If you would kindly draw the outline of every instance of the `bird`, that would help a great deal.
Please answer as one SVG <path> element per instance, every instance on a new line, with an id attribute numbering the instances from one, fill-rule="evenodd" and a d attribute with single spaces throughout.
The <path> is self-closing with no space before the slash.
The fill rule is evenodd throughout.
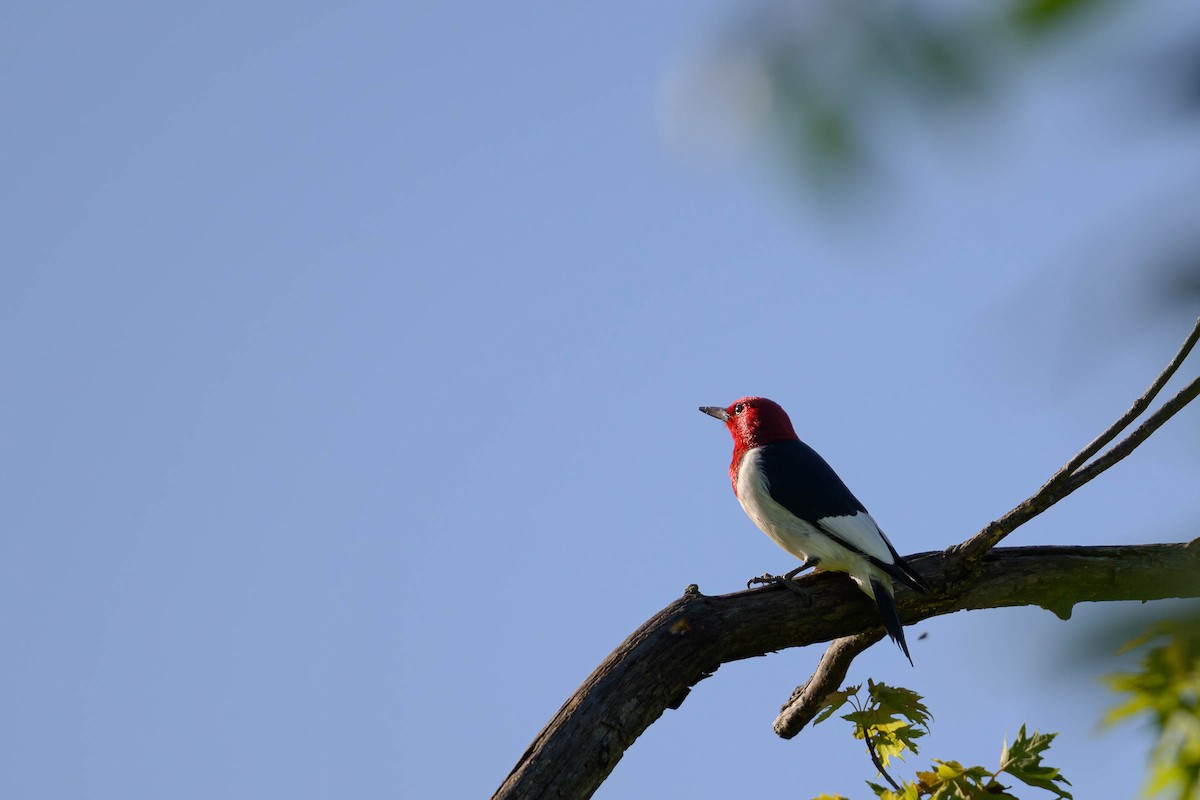
<path id="1" fill-rule="evenodd" d="M 925 580 L 901 557 L 871 515 L 826 461 L 796 434 L 790 418 L 780 405 L 764 397 L 746 396 L 726 407 L 702 406 L 698 410 L 726 423 L 735 443 L 729 473 L 736 497 L 749 518 L 780 547 L 803 561 L 800 566 L 782 576 L 761 576 L 750 583 L 781 582 L 798 592 L 792 578 L 810 567 L 846 573 L 877 606 L 887 633 L 913 664 L 894 602 L 893 579 L 923 593 L 929 589 Z"/>

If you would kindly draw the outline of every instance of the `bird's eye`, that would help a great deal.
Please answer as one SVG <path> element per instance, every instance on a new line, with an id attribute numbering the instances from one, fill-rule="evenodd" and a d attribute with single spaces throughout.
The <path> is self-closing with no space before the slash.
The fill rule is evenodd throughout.
<path id="1" fill-rule="evenodd" d="M 745 409 L 745 403 L 736 403 L 733 410 L 735 414 L 741 414 Z"/>

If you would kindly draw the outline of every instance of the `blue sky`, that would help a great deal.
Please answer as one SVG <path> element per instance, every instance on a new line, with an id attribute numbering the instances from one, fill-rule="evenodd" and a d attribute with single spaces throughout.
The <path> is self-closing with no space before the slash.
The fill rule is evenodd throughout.
<path id="1" fill-rule="evenodd" d="M 1020 500 L 1129 405 L 1170 356 L 1196 316 L 1193 308 L 1148 311 L 1141 270 L 1146 222 L 1180 211 L 1158 206 L 1200 163 L 1193 129 L 1122 114 L 1093 78 L 1096 63 L 1119 63 L 1130 40 L 1151 52 L 1186 4 L 1158 3 L 1015 73 L 989 106 L 933 133 L 909 118 L 886 130 L 888 183 L 834 210 L 795 189 L 762 143 L 711 160 L 673 148 L 661 127 L 673 77 L 704 56 L 734 17 L 737 3 L 445 5 L 363 4 L 8 4 L 0 13 L 5 268 L 0 274 L 0 350 L 3 354 L 0 627 L 6 642 L 0 795 L 24 798 L 476 797 L 490 795 L 547 719 L 612 647 L 692 582 L 714 595 L 793 564 L 744 518 L 728 486 L 729 435 L 695 408 L 765 394 L 789 408 L 799 433 L 835 466 L 904 553 L 941 548 L 965 538 Z M 1116 665 L 1077 660 L 1090 631 L 1126 609 L 1081 607 L 1070 625 L 1033 609 L 948 616 L 910 629 L 915 670 L 887 644 L 860 657 L 849 678 L 903 684 L 924 694 L 937 719 L 922 755 L 991 765 L 1021 724 L 1062 733 L 1051 755 L 1084 797 L 1132 795 L 1149 741 L 1137 728 L 1094 730 L 1107 696 L 1094 678 Z M 769 729 L 777 709 L 820 656 L 810 647 L 724 667 L 636 742 L 597 797 L 726 797 L 751 790 L 862 795 L 873 770 L 847 731 L 828 723 L 783 743 Z M 1010 544 L 1181 541 L 1196 536 L 1197 416 L 1188 411 L 1117 468 L 1011 537 Z"/>

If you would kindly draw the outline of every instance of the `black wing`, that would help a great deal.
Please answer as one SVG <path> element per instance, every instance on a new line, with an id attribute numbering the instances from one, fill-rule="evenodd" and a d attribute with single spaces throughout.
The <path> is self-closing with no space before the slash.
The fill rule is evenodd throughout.
<path id="1" fill-rule="evenodd" d="M 764 445 L 760 451 L 760 463 L 767 480 L 771 497 L 794 515 L 814 525 L 823 517 L 852 515 L 867 510 L 823 458 L 813 449 L 800 440 L 787 440 Z"/>
<path id="2" fill-rule="evenodd" d="M 848 542 L 820 521 L 828 517 L 848 517 L 867 510 L 824 459 L 812 448 L 799 439 L 770 443 L 760 448 L 760 462 L 771 497 L 794 515 L 810 523 L 852 552 L 862 552 L 860 548 Z M 864 552 L 870 560 L 893 577 L 918 591 L 926 591 L 927 584 L 898 553 L 882 531 L 876 529 L 894 559 L 894 564 L 886 564 Z"/>

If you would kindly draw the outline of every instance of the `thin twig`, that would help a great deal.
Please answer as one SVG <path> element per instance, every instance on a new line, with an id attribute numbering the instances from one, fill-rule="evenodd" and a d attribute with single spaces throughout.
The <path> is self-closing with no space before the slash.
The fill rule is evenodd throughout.
<path id="1" fill-rule="evenodd" d="M 902 794 L 903 790 L 890 775 L 885 769 L 875 750 L 873 741 L 866 726 L 859 726 L 864 736 L 869 754 L 873 763 L 878 770 L 898 794 Z"/>
<path id="2" fill-rule="evenodd" d="M 1200 394 L 1200 376 L 1191 382 L 1147 419 L 1127 437 L 1083 469 L 1071 476 L 1070 482 L 1073 487 L 1082 485 L 1124 458 L 1170 418 Z"/>
<path id="3" fill-rule="evenodd" d="M 1200 339 L 1200 318 L 1173 358 L 1142 396 L 1138 398 L 1122 417 L 1078 453 L 1051 478 L 1049 482 L 1056 482 L 1074 474 L 1078 469 L 1110 442 L 1147 409 L 1156 396 L 1175 373 Z"/>
<path id="4" fill-rule="evenodd" d="M 1088 466 L 1081 466 L 1130 424 L 1145 409 L 1175 372 L 1200 338 L 1200 318 L 1196 324 L 1176 355 L 1147 390 L 1119 420 L 1072 458 L 1032 495 L 999 519 L 990 523 L 965 542 L 950 548 L 948 552 L 961 561 L 972 561 L 993 548 L 1015 529 L 1043 512 L 1129 454 L 1162 424 L 1198 395 L 1197 378 L 1151 416 L 1137 429 Z"/>

